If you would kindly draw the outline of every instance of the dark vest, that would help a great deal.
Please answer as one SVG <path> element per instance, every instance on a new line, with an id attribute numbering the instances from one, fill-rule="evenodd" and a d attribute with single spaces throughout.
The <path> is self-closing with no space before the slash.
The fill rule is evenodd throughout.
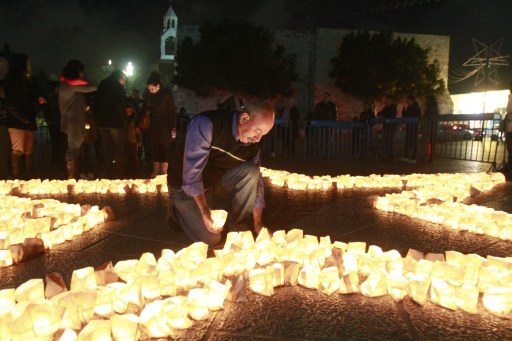
<path id="1" fill-rule="evenodd" d="M 212 121 L 213 125 L 211 149 L 209 155 L 205 168 L 202 175 L 203 184 L 205 188 L 210 187 L 217 183 L 227 171 L 241 164 L 246 161 L 250 161 L 258 154 L 260 147 L 260 143 L 253 143 L 246 145 L 239 143 L 233 135 L 232 127 L 233 113 L 224 113 L 220 111 L 208 111 L 201 114 L 208 117 Z M 168 183 L 172 186 L 182 186 L 183 158 L 185 138 L 182 138 L 175 146 L 171 153 L 168 176 Z"/>

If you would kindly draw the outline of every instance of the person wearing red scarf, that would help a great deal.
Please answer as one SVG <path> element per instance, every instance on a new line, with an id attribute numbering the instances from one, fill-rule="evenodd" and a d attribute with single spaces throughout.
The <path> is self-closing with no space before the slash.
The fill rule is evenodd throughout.
<path id="1" fill-rule="evenodd" d="M 86 127 L 86 109 L 87 107 L 86 94 L 91 93 L 97 90 L 96 86 L 89 85 L 87 81 L 83 79 L 84 69 L 84 65 L 79 60 L 70 60 L 64 68 L 61 80 L 61 85 L 57 88 L 59 107 L 61 114 L 61 131 L 67 135 L 67 140 L 68 144 L 66 152 L 66 166 L 68 178 L 75 178 L 75 172 L 77 168 L 76 162 L 82 145 L 87 134 L 87 130 L 91 127 Z"/>

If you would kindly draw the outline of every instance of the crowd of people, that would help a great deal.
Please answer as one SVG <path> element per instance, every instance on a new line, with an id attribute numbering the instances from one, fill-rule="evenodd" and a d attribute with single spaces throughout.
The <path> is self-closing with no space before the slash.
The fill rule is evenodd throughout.
<path id="1" fill-rule="evenodd" d="M 217 246 L 228 231 L 251 229 L 256 234 L 263 228 L 262 212 L 265 205 L 263 185 L 260 169 L 262 153 L 259 143 L 264 136 L 273 130 L 275 118 L 288 122 L 274 129 L 276 136 L 288 136 L 290 144 L 282 147 L 295 152 L 294 144 L 299 134 L 300 113 L 293 98 L 283 99 L 283 106 L 277 111 L 268 103 L 261 101 L 244 102 L 234 95 L 213 110 L 203 112 L 189 119 L 183 107 L 178 114 L 172 92 L 163 85 L 157 71 L 150 74 L 143 94 L 136 88 L 128 97 L 125 88 L 127 77 L 121 70 L 115 70 L 96 87 L 84 78 L 85 67 L 80 60 L 69 60 L 63 69 L 59 80 L 51 83 L 50 92 L 43 96 L 36 94 L 30 82 L 31 64 L 27 55 L 15 53 L 8 58 L 0 57 L 0 179 L 13 178 L 31 178 L 33 173 L 34 133 L 36 129 L 36 111 L 43 111 L 51 140 L 52 161 L 64 170 L 67 178 L 72 179 L 155 177 L 166 173 L 170 200 L 168 221 L 171 227 L 183 230 L 191 240 Z M 363 111 L 354 120 L 379 129 L 385 157 L 391 158 L 394 153 L 394 137 L 397 126 L 392 120 L 397 117 L 412 118 L 429 117 L 429 112 L 423 115 L 415 98 L 409 95 L 402 104 L 399 116 L 396 102 L 384 95 L 380 101 L 364 105 Z M 306 125 L 313 120 L 334 121 L 338 120 L 338 109 L 326 91 L 323 98 L 306 118 Z M 419 124 L 407 124 L 405 129 L 405 147 L 402 161 L 415 162 L 418 151 Z M 224 227 L 213 226 L 212 209 L 226 209 L 229 213 Z M 325 157 L 329 157 L 329 149 L 334 129 L 328 125 L 323 137 Z M 353 153 L 361 153 L 358 143 L 366 139 L 363 128 L 353 142 Z M 512 127 L 509 108 L 506 124 L 506 135 L 510 137 Z M 187 127 L 178 129 L 178 118 L 187 117 Z M 383 119 L 381 124 L 369 124 L 375 118 Z M 141 163 L 146 163 L 146 174 L 141 173 Z M 507 147 L 511 156 L 510 142 Z"/>
<path id="2" fill-rule="evenodd" d="M 47 94 L 36 94 L 31 81 L 31 62 L 26 54 L 14 53 L 7 57 L 0 57 L 0 179 L 29 179 L 33 177 L 33 155 L 37 113 L 42 111 L 50 138 L 52 163 L 59 169 L 65 172 L 67 178 L 85 179 L 106 178 L 110 179 L 144 177 L 152 177 L 167 173 L 169 143 L 176 139 L 177 114 L 172 92 L 163 87 L 158 73 L 153 71 L 147 80 L 147 87 L 141 97 L 139 89 L 134 89 L 131 96 L 126 96 L 125 85 L 128 77 L 120 70 L 115 70 L 97 86 L 91 84 L 84 77 L 85 66 L 78 60 L 69 60 L 63 68 L 59 80 L 51 83 Z"/>

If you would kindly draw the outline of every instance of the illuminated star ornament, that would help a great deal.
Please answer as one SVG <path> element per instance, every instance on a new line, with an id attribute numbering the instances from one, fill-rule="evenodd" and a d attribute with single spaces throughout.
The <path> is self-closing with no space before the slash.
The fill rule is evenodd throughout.
<path id="1" fill-rule="evenodd" d="M 473 44 L 476 51 L 476 54 L 466 61 L 463 66 L 475 68 L 468 74 L 471 76 L 476 74 L 476 77 L 474 85 L 477 86 L 484 80 L 488 80 L 495 86 L 499 86 L 500 80 L 497 70 L 500 66 L 508 66 L 509 64 L 507 60 L 510 55 L 501 55 L 501 49 L 505 38 L 502 38 L 489 45 L 485 44 L 473 38 Z"/>

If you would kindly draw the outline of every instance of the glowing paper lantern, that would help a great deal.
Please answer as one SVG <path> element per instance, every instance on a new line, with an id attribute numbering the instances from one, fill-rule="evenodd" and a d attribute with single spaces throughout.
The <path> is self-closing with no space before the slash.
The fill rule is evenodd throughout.
<path id="1" fill-rule="evenodd" d="M 195 320 L 201 320 L 207 317 L 209 311 L 208 307 L 209 301 L 209 290 L 205 288 L 194 288 L 189 291 L 188 298 L 188 313 L 191 318 Z"/>
<path id="2" fill-rule="evenodd" d="M 512 308 L 512 288 L 508 287 L 489 287 L 484 293 L 482 298 L 482 302 L 485 308 L 490 312 L 499 316 L 506 316 L 511 314 Z"/>
<path id="3" fill-rule="evenodd" d="M 47 298 L 51 298 L 63 292 L 67 291 L 67 289 L 63 279 L 61 275 L 55 272 L 46 276 L 46 280 L 45 297 Z"/>
<path id="4" fill-rule="evenodd" d="M 175 274 L 173 271 L 169 270 L 164 270 L 166 271 L 159 271 L 158 274 L 159 291 L 162 296 L 175 296 L 176 294 L 176 283 Z"/>
<path id="5" fill-rule="evenodd" d="M 457 308 L 456 286 L 453 285 L 442 279 L 438 278 L 432 278 L 431 288 L 430 293 L 431 291 L 431 300 L 436 303 L 444 307 L 449 309 L 456 310 Z"/>
<path id="6" fill-rule="evenodd" d="M 226 286 L 230 289 L 225 299 L 232 302 L 244 302 L 248 300 L 245 291 L 245 281 L 243 276 L 244 275 L 241 274 L 237 275 L 228 277 L 226 281 Z"/>
<path id="7" fill-rule="evenodd" d="M 72 329 L 66 328 L 58 340 L 61 341 L 73 341 L 77 340 L 78 336 L 76 332 Z"/>
<path id="8" fill-rule="evenodd" d="M 176 329 L 185 329 L 189 328 L 192 324 L 192 320 L 188 319 L 188 304 L 187 302 L 188 298 L 184 296 L 178 296 L 174 297 L 170 297 L 164 301 L 164 314 L 167 322 L 170 327 Z"/>
<path id="9" fill-rule="evenodd" d="M 110 283 L 105 286 L 110 290 L 112 308 L 114 312 L 121 314 L 125 313 L 128 307 L 129 302 L 130 288 L 128 284 L 120 282 Z"/>
<path id="10" fill-rule="evenodd" d="M 159 300 L 147 304 L 143 309 L 140 315 L 140 326 L 143 338 L 145 336 L 151 338 L 162 338 L 171 335 L 172 331 L 166 322 L 165 316 L 163 312 L 164 302 Z"/>
<path id="11" fill-rule="evenodd" d="M 339 272 L 337 267 L 328 267 L 321 270 L 319 276 L 319 290 L 326 295 L 330 295 L 335 292 L 339 290 L 340 284 Z"/>
<path id="12" fill-rule="evenodd" d="M 223 308 L 223 303 L 229 291 L 229 287 L 216 281 L 209 281 L 206 283 L 206 287 L 208 290 L 208 302 L 207 306 L 210 311 L 215 311 L 219 310 Z"/>
<path id="13" fill-rule="evenodd" d="M 93 267 L 88 267 L 72 271 L 71 285 L 70 287 L 73 291 L 73 289 L 93 289 L 97 287 L 95 273 Z"/>
<path id="14" fill-rule="evenodd" d="M 91 320 L 82 330 L 79 334 L 77 340 L 80 341 L 104 341 L 111 340 L 111 320 Z"/>
<path id="15" fill-rule="evenodd" d="M 388 294 L 397 302 L 403 300 L 404 297 L 408 295 L 409 291 L 409 281 L 405 277 L 400 274 L 395 273 L 393 274 L 388 274 L 386 281 L 386 286 Z"/>
<path id="16" fill-rule="evenodd" d="M 60 326 L 62 329 L 66 329 L 81 330 L 82 325 L 79 308 L 74 302 L 72 294 L 69 292 L 64 292 L 57 295 L 52 298 L 51 301 L 54 305 L 65 308 L 65 311 L 61 321 Z"/>
<path id="17" fill-rule="evenodd" d="M 155 274 L 144 275 L 140 277 L 141 279 L 141 286 L 140 290 L 143 297 L 144 298 L 148 300 L 153 300 L 159 297 L 160 297 L 160 285 L 158 279 L 158 274 L 154 273 Z"/>
<path id="18" fill-rule="evenodd" d="M 298 278 L 300 270 L 300 266 L 297 262 L 289 261 L 285 261 L 284 264 L 284 280 L 286 285 L 292 286 L 296 286 L 298 282 Z"/>
<path id="19" fill-rule="evenodd" d="M 108 317 L 114 313 L 113 306 L 113 301 L 112 297 L 113 289 L 109 287 L 100 286 L 96 288 L 96 300 L 94 309 L 94 313 L 100 316 L 104 317 Z"/>
<path id="20" fill-rule="evenodd" d="M 359 278 L 357 273 L 348 273 L 343 275 L 340 282 L 340 286 L 339 290 L 340 294 L 346 294 L 357 293 L 361 291 L 360 289 L 359 282 Z"/>
<path id="21" fill-rule="evenodd" d="M 13 260 L 11 250 L 9 249 L 0 249 L 0 267 L 7 267 L 12 265 L 13 264 Z"/>
<path id="22" fill-rule="evenodd" d="M 117 262 L 114 267 L 114 272 L 123 280 L 128 283 L 133 282 L 138 275 L 138 271 L 137 267 L 138 261 L 139 260 L 133 259 L 129 260 L 125 260 Z"/>
<path id="23" fill-rule="evenodd" d="M 125 314 L 123 315 L 114 315 L 110 318 L 112 333 L 114 340 L 138 340 L 140 337 L 139 325 L 140 321 L 139 317 L 133 314 Z"/>
<path id="24" fill-rule="evenodd" d="M 61 321 L 65 311 L 65 307 L 59 307 L 54 305 L 48 301 L 41 301 L 41 303 L 33 303 L 29 304 L 26 308 L 26 312 L 29 314 L 32 325 L 33 330 L 37 337 L 50 337 L 59 330 Z"/>
<path id="25" fill-rule="evenodd" d="M 114 271 L 114 266 L 113 268 L 112 262 L 106 262 L 98 267 L 95 271 L 96 283 L 100 286 L 104 286 L 107 284 L 117 282 L 119 277 Z"/>
<path id="26" fill-rule="evenodd" d="M 312 265 L 307 265 L 301 269 L 299 274 L 298 281 L 299 284 L 307 288 L 314 289 L 318 289 L 319 287 L 319 279 L 320 269 L 316 267 L 310 266 Z"/>
<path id="27" fill-rule="evenodd" d="M 421 305 L 424 305 L 428 297 L 428 293 L 431 283 L 431 278 L 417 275 L 413 275 L 412 278 L 409 278 L 409 296 L 416 302 Z"/>
<path id="28" fill-rule="evenodd" d="M 467 285 L 463 285 L 456 288 L 456 295 L 457 307 L 469 313 L 475 314 L 477 311 L 477 307 L 479 295 L 479 291 L 475 286 Z"/>
<path id="29" fill-rule="evenodd" d="M 11 310 L 15 305 L 15 290 L 14 288 L 10 288 L 8 289 L 1 289 L 0 292 L 0 315 L 1 315 L 7 312 L 10 312 Z"/>
<path id="30" fill-rule="evenodd" d="M 267 296 L 271 296 L 274 294 L 273 277 L 273 271 L 274 273 L 273 267 L 269 266 L 264 269 L 254 269 L 249 271 L 249 288 L 254 292 L 263 295 Z"/>
<path id="31" fill-rule="evenodd" d="M 284 285 L 285 281 L 284 274 L 284 267 L 282 263 L 273 263 L 272 266 L 274 270 L 273 275 L 273 286 L 276 287 Z"/>
<path id="32" fill-rule="evenodd" d="M 44 284 L 42 279 L 30 279 L 15 289 L 14 295 L 17 302 L 28 302 L 36 300 L 44 300 Z"/>
<path id="33" fill-rule="evenodd" d="M 212 227 L 213 229 L 218 231 L 222 230 L 223 227 L 227 218 L 228 212 L 224 210 L 211 210 L 211 214 L 213 222 Z"/>
<path id="34" fill-rule="evenodd" d="M 376 271 L 372 271 L 368 277 L 366 281 L 361 284 L 361 293 L 365 296 L 372 297 L 376 297 L 384 295 L 387 293 L 387 287 L 386 278 L 385 274 L 378 270 Z"/>

